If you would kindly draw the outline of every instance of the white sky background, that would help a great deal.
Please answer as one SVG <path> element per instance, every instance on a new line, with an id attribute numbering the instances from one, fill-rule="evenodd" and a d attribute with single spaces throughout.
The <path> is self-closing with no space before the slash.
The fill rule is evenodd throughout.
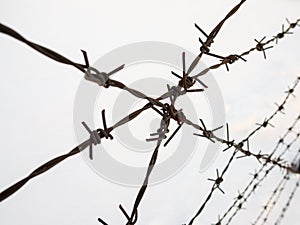
<path id="1" fill-rule="evenodd" d="M 196 22 L 208 32 L 215 26 L 238 1 L 220 0 L 203 1 L 199 0 L 179 1 L 175 0 L 155 1 L 61 1 L 6 1 L 0 0 L 0 21 L 16 30 L 29 39 L 59 52 L 71 59 L 82 62 L 81 49 L 87 50 L 91 62 L 115 48 L 138 41 L 163 41 L 185 47 L 192 52 L 197 53 L 199 48 L 198 33 L 193 24 Z M 67 152 L 77 144 L 73 129 L 73 103 L 78 85 L 83 75 L 73 68 L 59 64 L 42 56 L 23 44 L 7 36 L 0 34 L 1 79 L 0 88 L 1 133 L 0 164 L 0 191 L 29 173 L 42 163 L 56 156 Z M 31 181 L 17 193 L 0 204 L 0 224 L 7 225 L 26 224 L 35 225 L 62 224 L 60 225 L 99 224 L 96 218 L 101 217 L 110 224 L 121 224 L 126 222 L 118 207 L 120 202 L 129 210 L 132 206 L 138 189 L 119 186 L 102 179 L 87 166 L 79 155 L 67 160 L 45 174 Z M 287 87 L 299 76 L 300 42 L 300 28 L 294 30 L 294 34 L 286 36 L 277 46 L 267 52 L 267 61 L 263 59 L 262 53 L 255 53 L 247 58 L 247 64 L 241 61 L 231 66 L 229 74 L 223 67 L 213 73 L 222 91 L 226 107 L 226 117 L 231 126 L 233 138 L 239 140 L 255 127 L 255 122 L 260 122 L 275 110 L 274 101 L 280 102 Z M 184 170 L 168 181 L 148 189 L 140 207 L 138 224 L 152 225 L 181 224 L 189 221 L 205 198 L 211 185 L 206 179 L 215 176 L 215 168 L 222 169 L 229 155 L 222 153 L 206 173 L 198 173 L 200 159 L 196 154 Z M 281 25 L 287 17 L 292 21 L 300 17 L 300 2 L 295 0 L 248 0 L 236 14 L 224 25 L 213 46 L 213 51 L 222 55 L 242 52 L 255 45 L 254 38 L 260 39 L 264 36 L 271 37 L 281 30 Z M 231 203 L 238 190 L 243 188 L 252 177 L 248 174 L 260 165 L 253 159 L 237 160 L 227 174 L 223 185 L 226 195 L 216 192 L 206 208 L 195 224 L 210 224 L 216 221 L 218 214 L 222 214 Z M 250 141 L 255 149 L 270 149 L 298 114 L 300 98 L 289 101 L 285 116 L 279 115 L 273 122 L 277 129 L 268 128 Z M 248 210 L 242 211 L 232 224 L 247 224 L 255 219 L 261 207 L 270 194 L 281 174 L 277 169 L 268 179 L 254 197 L 245 206 Z M 283 224 L 297 225 L 300 218 L 297 212 L 300 196 L 298 192 Z M 295 184 L 292 180 L 278 205 L 277 214 Z M 206 57 L 203 61 L 209 65 L 217 60 Z M 300 97 L 299 87 L 295 94 Z M 277 217 L 273 214 L 271 223 Z"/>

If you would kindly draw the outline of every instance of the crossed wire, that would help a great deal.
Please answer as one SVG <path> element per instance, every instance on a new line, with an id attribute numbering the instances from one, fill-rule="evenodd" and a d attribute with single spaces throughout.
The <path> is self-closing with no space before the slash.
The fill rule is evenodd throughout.
<path id="1" fill-rule="evenodd" d="M 86 52 L 82 50 L 85 62 L 85 64 L 76 63 L 57 53 L 49 49 L 28 40 L 12 29 L 0 23 L 0 32 L 8 35 L 26 44 L 42 54 L 58 62 L 70 65 L 85 73 L 85 79 L 96 83 L 104 88 L 115 87 L 126 90 L 133 95 L 139 98 L 145 99 L 150 102 L 140 109 L 133 112 L 119 121 L 114 126 L 108 128 L 106 124 L 104 111 L 102 111 L 103 129 L 92 130 L 83 122 L 84 126 L 90 134 L 90 138 L 79 145 L 66 154 L 57 157 L 44 164 L 35 170 L 28 176 L 0 193 L 0 202 L 2 201 L 17 191 L 31 179 L 47 171 L 64 160 L 80 152 L 89 146 L 89 155 L 91 159 L 93 158 L 92 149 L 93 145 L 101 144 L 101 138 L 114 139 L 110 133 L 116 128 L 132 120 L 146 110 L 151 108 L 163 117 L 162 121 L 167 124 L 164 128 L 160 127 L 155 135 L 158 135 L 156 147 L 151 158 L 144 182 L 137 196 L 131 215 L 130 217 L 120 204 L 120 209 L 128 220 L 127 225 L 135 224 L 137 220 L 137 209 L 146 190 L 148 183 L 148 179 L 155 164 L 159 148 L 163 139 L 165 139 L 169 124 L 171 119 L 175 120 L 179 125 L 164 145 L 165 147 L 179 130 L 183 124 L 191 125 L 203 134 L 195 134 L 213 141 L 219 141 L 228 146 L 226 150 L 231 147 L 235 148 L 233 154 L 228 163 L 221 173 L 217 170 L 217 179 L 211 179 L 214 183 L 212 191 L 207 200 L 209 200 L 214 190 L 218 189 L 222 191 L 220 185 L 223 181 L 223 176 L 228 169 L 236 154 L 240 152 L 247 156 L 252 156 L 283 168 L 288 168 L 277 161 L 259 153 L 255 154 L 242 148 L 245 141 L 249 142 L 249 138 L 255 133 L 263 127 L 270 125 L 269 121 L 279 112 L 283 111 L 286 100 L 292 93 L 299 81 L 299 78 L 293 88 L 289 89 L 287 97 L 283 103 L 277 107 L 276 113 L 262 124 L 255 130 L 244 140 L 237 144 L 229 140 L 229 132 L 227 124 L 227 140 L 221 139 L 212 133 L 222 127 L 208 130 L 202 120 L 200 120 L 202 127 L 192 122 L 185 117 L 182 110 L 177 110 L 174 105 L 178 96 L 186 94 L 188 92 L 200 92 L 204 89 L 189 89 L 198 81 L 204 88 L 208 87 L 198 79 L 199 76 L 204 75 L 203 71 L 200 73 L 191 77 L 189 75 L 196 66 L 203 54 L 209 54 L 209 48 L 225 22 L 233 15 L 234 15 L 241 6 L 247 0 L 242 0 L 239 4 L 235 6 L 217 26 L 212 31 L 208 36 L 197 24 L 196 26 L 207 38 L 205 42 L 200 41 L 202 44 L 199 54 L 189 67 L 186 73 L 185 68 L 185 57 L 183 52 L 183 76 L 181 77 L 174 73 L 172 74 L 180 78 L 177 86 L 171 87 L 168 86 L 168 92 L 155 99 L 147 96 L 141 92 L 130 88 L 124 84 L 116 80 L 111 79 L 110 76 L 118 72 L 123 69 L 125 65 L 120 66 L 108 73 L 98 71 L 97 69 L 90 66 Z M 240 55 L 232 55 L 221 58 L 221 63 L 210 67 L 210 69 L 215 69 L 223 65 L 231 64 L 239 59 L 245 60 L 241 57 L 255 50 L 264 52 L 269 47 L 263 47 L 273 41 L 283 38 L 286 34 L 290 34 L 289 30 L 298 26 L 299 19 L 294 24 L 288 21 L 290 25 L 287 30 L 284 30 L 272 39 L 265 43 L 261 43 L 264 39 L 257 43 L 256 48 L 248 51 Z M 160 101 L 169 97 L 172 104 L 163 103 Z M 104 221 L 99 218 L 99 222 L 106 224 Z M 160 106 L 160 110 L 156 108 Z"/>
<path id="2" fill-rule="evenodd" d="M 266 59 L 266 50 L 273 48 L 275 46 L 266 46 L 273 42 L 279 43 L 278 42 L 278 40 L 283 38 L 284 36 L 288 34 L 292 34 L 291 30 L 297 28 L 295 27 L 300 26 L 300 19 L 298 19 L 294 22 L 291 22 L 287 19 L 286 19 L 289 25 L 287 29 L 284 29 L 284 25 L 282 25 L 282 31 L 278 33 L 267 41 L 263 42 L 266 38 L 266 36 L 264 36 L 259 42 L 257 39 L 253 39 L 256 43 L 255 47 L 251 48 L 248 50 L 242 53 L 238 54 L 231 54 L 226 57 L 211 53 L 209 49 L 205 43 L 200 39 L 198 40 L 201 42 L 200 53 L 194 60 L 189 68 L 188 72 L 191 73 L 195 68 L 199 62 L 203 54 L 204 54 L 220 59 L 220 63 L 216 64 L 213 65 L 203 70 L 197 74 L 191 77 L 195 79 L 206 74 L 210 71 L 216 69 L 217 69 L 224 65 L 226 66 L 227 71 L 229 71 L 229 69 L 228 64 L 232 64 L 238 61 L 239 60 L 241 60 L 245 62 L 248 61 L 243 57 L 250 54 L 255 51 L 262 52 L 265 59 Z M 203 33 L 206 33 L 196 24 L 195 23 L 196 28 L 200 30 L 202 34 Z"/>
<path id="3" fill-rule="evenodd" d="M 209 139 L 213 139 L 221 143 L 224 143 L 228 145 L 228 147 L 222 151 L 226 151 L 230 148 L 234 147 L 234 150 L 228 162 L 224 168 L 220 176 L 218 175 L 216 180 L 206 198 L 196 213 L 192 218 L 188 224 L 191 225 L 197 217 L 201 214 L 209 200 L 210 200 L 213 194 L 216 189 L 220 189 L 220 185 L 224 180 L 224 176 L 228 169 L 231 164 L 235 158 L 236 154 L 239 152 L 243 153 L 247 157 L 252 156 L 259 161 L 262 159 L 267 164 L 272 164 L 280 167 L 285 169 L 289 168 L 289 167 L 280 163 L 280 158 L 272 158 L 272 154 L 268 155 L 261 154 L 260 152 L 257 154 L 250 152 L 249 146 L 247 150 L 243 149 L 244 144 L 249 142 L 249 138 L 256 134 L 260 130 L 267 127 L 270 122 L 277 114 L 283 110 L 286 104 L 288 99 L 293 95 L 290 91 L 286 92 L 286 96 L 283 101 L 280 105 L 268 118 L 264 120 L 264 123 L 258 125 L 258 127 L 252 131 L 249 135 L 240 142 L 236 144 L 234 141 L 230 141 L 229 136 L 229 131 L 227 125 L 227 140 L 222 139 L 217 137 L 211 132 L 209 132 L 209 136 L 206 137 Z M 294 83 L 293 88 L 295 88 L 298 84 L 300 79 L 297 79 Z M 298 120 L 300 119 L 300 115 L 297 119 Z M 205 136 L 205 133 L 202 134 Z"/>

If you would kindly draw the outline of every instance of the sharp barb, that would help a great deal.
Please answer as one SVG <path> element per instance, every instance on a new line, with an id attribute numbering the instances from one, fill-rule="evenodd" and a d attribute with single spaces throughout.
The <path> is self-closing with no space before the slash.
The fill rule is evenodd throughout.
<path id="1" fill-rule="evenodd" d="M 90 66 L 89 62 L 86 51 L 82 50 L 81 51 L 83 54 L 86 66 L 88 69 Z"/>
<path id="2" fill-rule="evenodd" d="M 105 115 L 105 111 L 103 108 L 102 113 L 102 120 L 104 129 L 106 132 L 107 128 L 106 119 Z"/>
<path id="3" fill-rule="evenodd" d="M 238 159 L 244 158 L 248 156 L 245 155 L 240 156 L 236 157 Z"/>
<path id="4" fill-rule="evenodd" d="M 195 68 L 199 62 L 201 58 L 202 54 L 201 52 L 193 61 L 189 68 L 188 67 L 187 75 L 189 75 Z"/>
<path id="5" fill-rule="evenodd" d="M 90 160 L 93 160 L 93 152 L 92 143 L 90 143 L 89 148 L 89 156 Z"/>
<path id="6" fill-rule="evenodd" d="M 122 212 L 128 221 L 130 221 L 130 217 L 129 216 L 125 210 L 120 203 L 119 207 Z"/>
<path id="7" fill-rule="evenodd" d="M 203 82 L 199 79 L 197 78 L 195 78 L 196 81 L 201 84 L 204 88 L 208 88 L 208 86 Z"/>
<path id="8" fill-rule="evenodd" d="M 165 115 L 153 106 L 151 106 L 152 109 L 162 116 L 163 116 Z"/>
<path id="9" fill-rule="evenodd" d="M 226 58 L 212 53 L 206 52 L 205 54 L 213 57 L 221 59 L 225 59 Z"/>
<path id="10" fill-rule="evenodd" d="M 264 48 L 263 51 L 264 59 L 266 59 L 266 55 L 265 50 Z"/>
<path id="11" fill-rule="evenodd" d="M 183 52 L 182 55 L 182 60 L 183 72 L 184 76 L 186 73 L 186 69 L 185 56 L 185 52 Z"/>
<path id="12" fill-rule="evenodd" d="M 205 30 L 202 30 L 196 23 L 194 24 L 197 29 L 205 36 L 208 38 L 208 35 L 203 31 Z"/>
<path id="13" fill-rule="evenodd" d="M 173 138 L 182 126 L 182 122 L 176 129 L 166 142 L 164 145 L 165 148 L 167 145 Z"/>
<path id="14" fill-rule="evenodd" d="M 194 89 L 190 90 L 185 91 L 187 92 L 203 92 L 205 90 L 203 89 Z"/>
<path id="15" fill-rule="evenodd" d="M 245 62 L 246 62 L 248 61 L 241 56 L 238 56 L 238 58 L 239 58 Z"/>
<path id="16" fill-rule="evenodd" d="M 171 74 L 175 76 L 180 79 L 181 79 L 183 78 L 176 73 L 172 71 L 171 70 Z"/>
<path id="17" fill-rule="evenodd" d="M 211 142 L 215 143 L 215 141 L 210 138 L 208 138 Z"/>
<path id="18" fill-rule="evenodd" d="M 107 75 L 110 76 L 115 73 L 116 73 L 121 70 L 125 67 L 125 64 L 124 64 L 120 66 L 108 73 Z"/>
<path id="19" fill-rule="evenodd" d="M 227 62 L 225 65 L 228 72 L 229 72 L 229 68 L 227 64 Z"/>
<path id="20" fill-rule="evenodd" d="M 150 134 L 150 136 L 155 136 L 161 134 L 159 133 L 154 133 Z"/>
<path id="21" fill-rule="evenodd" d="M 205 131 L 206 129 L 206 127 L 202 119 L 200 119 L 200 121 L 204 129 Z"/>
<path id="22" fill-rule="evenodd" d="M 206 136 L 200 134 L 194 133 L 195 136 L 205 137 L 206 139 Z"/>
<path id="23" fill-rule="evenodd" d="M 224 152 L 230 149 L 232 146 L 230 146 L 226 148 L 222 151 Z"/>
<path id="24" fill-rule="evenodd" d="M 212 130 L 213 132 L 218 130 L 222 128 L 223 128 L 223 126 L 219 126 L 221 127 L 218 127 Z"/>
<path id="25" fill-rule="evenodd" d="M 150 142 L 159 140 L 161 138 L 149 138 L 145 140 L 148 142 Z"/>
<path id="26" fill-rule="evenodd" d="M 227 135 L 227 140 L 229 143 L 229 128 L 228 123 L 226 123 L 226 127 Z"/>
<path id="27" fill-rule="evenodd" d="M 247 148 L 249 152 L 249 139 L 247 139 Z"/>
<path id="28" fill-rule="evenodd" d="M 171 92 L 171 90 L 169 84 L 167 84 L 167 88 L 169 93 L 169 98 L 172 105 L 174 104 L 174 99 L 170 92 Z"/>
<path id="29" fill-rule="evenodd" d="M 88 132 L 90 135 L 92 132 L 85 122 L 83 120 L 82 124 Z"/>
<path id="30" fill-rule="evenodd" d="M 225 193 L 218 185 L 217 187 L 224 195 Z"/>
<path id="31" fill-rule="evenodd" d="M 271 46 L 266 48 L 263 50 L 267 50 L 273 48 L 275 46 Z"/>
<path id="32" fill-rule="evenodd" d="M 204 45 L 204 43 L 200 37 L 198 39 L 201 44 Z"/>
<path id="33" fill-rule="evenodd" d="M 261 43 L 265 40 L 266 36 L 264 36 L 259 43 Z"/>
<path id="34" fill-rule="evenodd" d="M 98 221 L 104 225 L 109 225 L 107 223 L 100 218 L 98 218 Z"/>

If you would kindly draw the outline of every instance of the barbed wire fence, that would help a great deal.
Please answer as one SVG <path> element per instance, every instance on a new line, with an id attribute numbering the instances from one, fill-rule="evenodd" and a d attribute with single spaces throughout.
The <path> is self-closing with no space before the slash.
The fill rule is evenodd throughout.
<path id="1" fill-rule="evenodd" d="M 299 186 L 299 178 L 297 182 L 296 182 L 294 187 L 284 207 L 283 208 L 281 213 L 275 223 L 276 225 L 280 224 L 282 220 L 285 216 L 286 212 L 290 206 L 293 199 L 297 190 L 298 190 Z"/>
<path id="2" fill-rule="evenodd" d="M 134 201 L 131 213 L 127 212 L 120 203 L 119 207 L 126 219 L 126 225 L 137 224 L 139 207 L 146 192 L 152 171 L 156 164 L 161 144 L 165 147 L 176 135 L 183 125 L 192 126 L 195 130 L 194 135 L 215 142 L 221 143 L 224 147 L 224 151 L 232 150 L 232 154 L 222 170 L 216 169 L 216 178 L 209 178 L 213 183 L 211 188 L 204 201 L 188 223 L 190 225 L 200 216 L 217 190 L 225 193 L 221 186 L 230 170 L 231 165 L 236 159 L 245 158 L 257 159 L 262 165 L 259 170 L 253 174 L 250 181 L 225 212 L 218 220 L 216 224 L 220 225 L 228 217 L 226 225 L 231 222 L 266 178 L 270 175 L 272 170 L 276 168 L 283 170 L 282 178 L 270 196 L 270 197 L 253 224 L 257 224 L 263 217 L 263 224 L 267 222 L 269 216 L 289 181 L 289 177 L 300 172 L 298 163 L 299 151 L 295 154 L 295 159 L 291 162 L 283 158 L 287 151 L 296 144 L 300 136 L 300 129 L 296 127 L 300 119 L 300 114 L 295 120 L 291 126 L 285 131 L 270 154 L 250 149 L 250 142 L 258 132 L 267 127 L 273 126 L 271 122 L 279 113 L 283 113 L 290 97 L 295 97 L 294 92 L 300 81 L 299 76 L 285 93 L 283 100 L 272 114 L 254 128 L 245 138 L 238 142 L 230 138 L 229 125 L 226 125 L 227 138 L 217 137 L 214 132 L 224 127 L 222 126 L 212 129 L 207 129 L 204 121 L 200 118 L 200 122 L 193 122 L 186 117 L 183 109 L 177 109 L 175 105 L 176 101 L 180 96 L 193 92 L 204 92 L 208 86 L 199 78 L 212 70 L 225 66 L 229 72 L 229 65 L 241 60 L 247 62 L 245 57 L 256 51 L 261 52 L 266 60 L 266 50 L 273 48 L 270 44 L 274 43 L 278 44 L 279 40 L 283 38 L 299 25 L 300 19 L 290 22 L 287 18 L 288 26 L 285 30 L 283 24 L 281 31 L 267 41 L 265 36 L 259 42 L 256 38 L 254 47 L 240 54 L 229 54 L 225 57 L 211 52 L 211 47 L 224 23 L 236 13 L 247 0 L 241 0 L 208 35 L 197 23 L 195 26 L 205 38 L 205 42 L 199 36 L 200 52 L 187 68 L 185 52 L 182 53 L 182 76 L 172 71 L 173 75 L 179 79 L 178 86 L 166 86 L 166 92 L 156 98 L 150 97 L 138 90 L 132 89 L 121 82 L 110 77 L 114 74 L 121 71 L 126 65 L 120 65 L 110 72 L 102 72 L 91 66 L 86 51 L 81 49 L 85 63 L 77 63 L 48 48 L 30 41 L 14 30 L 0 22 L 0 32 L 20 41 L 42 54 L 60 63 L 72 66 L 84 73 L 85 79 L 96 83 L 101 87 L 107 88 L 114 87 L 128 92 L 138 98 L 146 100 L 147 104 L 126 116 L 108 128 L 104 108 L 102 112 L 102 119 L 103 127 L 93 130 L 84 122 L 82 124 L 88 132 L 89 138 L 74 148 L 69 152 L 53 159 L 40 166 L 27 176 L 9 187 L 0 193 L 0 203 L 15 193 L 33 178 L 43 174 L 65 160 L 89 148 L 89 158 L 93 160 L 93 146 L 101 144 L 102 139 L 114 140 L 112 132 L 119 127 L 133 120 L 143 112 L 149 110 L 154 110 L 161 118 L 160 126 L 155 133 L 150 134 L 151 137 L 145 140 L 156 142 L 156 146 L 152 154 L 144 180 Z M 220 60 L 220 62 L 208 67 L 199 73 L 191 75 L 203 56 L 210 56 Z M 299 186 L 299 181 L 297 181 L 282 212 L 274 224 L 279 224 L 284 217 Z M 171 121 L 175 121 L 179 126 L 169 135 L 169 126 Z M 196 82 L 202 85 L 201 89 L 192 89 Z M 286 142 L 286 138 L 291 135 L 296 135 L 291 142 Z M 103 219 L 97 218 L 100 223 L 108 225 Z M 277 154 L 280 147 L 283 147 L 282 153 Z"/>
<path id="3" fill-rule="evenodd" d="M 296 134 L 292 133 L 300 119 L 300 116 L 298 116 L 293 123 L 287 130 L 279 139 L 270 155 L 269 153 L 270 160 L 266 160 L 259 169 L 260 170 L 252 172 L 252 178 L 246 186 L 242 192 L 238 193 L 234 200 L 232 204 L 223 215 L 222 217 L 219 217 L 217 224 L 222 222 L 234 209 L 235 211 L 229 218 L 227 224 L 229 224 L 240 210 L 241 210 L 247 201 L 255 192 L 270 173 L 274 169 L 276 164 L 270 165 L 270 161 L 273 156 L 275 161 L 282 161 L 282 158 L 295 143 L 299 140 L 300 132 Z M 293 140 L 289 143 L 285 143 L 285 138 L 289 135 L 295 135 L 295 136 Z M 274 155 L 282 145 L 284 147 L 283 151 L 277 156 Z M 262 163 L 261 161 L 258 162 Z M 273 113 L 271 116 L 272 117 Z"/>
<path id="4" fill-rule="evenodd" d="M 272 212 L 280 198 L 282 194 L 285 190 L 287 184 L 290 180 L 290 177 L 288 171 L 282 178 L 277 186 L 272 192 L 267 202 L 263 207 L 261 211 L 256 219 L 253 224 L 258 224 L 259 220 L 263 219 L 261 224 L 266 224 Z M 295 166 L 297 165 L 297 161 L 299 158 L 300 153 L 300 149 L 299 149 L 294 157 L 293 161 L 293 165 Z M 278 221 L 276 221 L 275 224 L 278 224 Z M 283 216 L 279 217 L 281 218 L 285 217 Z M 264 213 L 266 215 L 263 217 Z M 294 190 L 292 193 L 295 192 Z M 291 201 L 292 199 L 288 200 Z M 286 211 L 287 209 L 283 210 Z M 281 153 L 284 154 L 284 153 L 285 152 Z M 291 195 L 294 196 L 294 195 L 295 194 Z"/>

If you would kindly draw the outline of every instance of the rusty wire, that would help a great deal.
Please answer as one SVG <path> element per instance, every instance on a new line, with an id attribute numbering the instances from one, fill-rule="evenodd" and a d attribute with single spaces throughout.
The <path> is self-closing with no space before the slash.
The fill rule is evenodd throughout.
<path id="1" fill-rule="evenodd" d="M 211 32 L 208 36 L 195 22 L 195 27 L 206 37 L 206 41 L 202 41 L 202 40 L 199 36 L 199 41 L 201 44 L 200 50 L 200 54 L 195 58 L 189 67 L 187 72 L 188 76 L 194 69 L 199 62 L 203 54 L 209 53 L 210 52 L 210 48 L 214 40 L 221 29 L 223 25 L 230 17 L 234 15 L 246 0 L 241 0 L 241 2 L 234 7 L 217 25 Z M 193 78 L 196 79 L 195 75 Z"/>
<path id="2" fill-rule="evenodd" d="M 266 53 L 265 51 L 273 47 L 274 46 L 266 46 L 273 42 L 277 44 L 278 40 L 283 38 L 286 34 L 291 34 L 291 30 L 296 28 L 299 24 L 300 23 L 300 19 L 295 20 L 297 21 L 291 23 L 287 20 L 289 25 L 287 29 L 283 29 L 282 31 L 272 38 L 264 42 L 263 41 L 265 40 L 266 36 L 259 41 L 256 39 L 254 39 L 256 43 L 255 47 L 251 48 L 248 50 L 242 53 L 238 54 L 230 54 L 226 57 L 217 55 L 218 54 L 213 54 L 208 51 L 204 52 L 205 51 L 201 51 L 200 55 L 196 57 L 194 61 L 192 63 L 189 70 L 189 73 L 193 72 L 192 71 L 196 66 L 199 61 L 197 58 L 201 57 L 204 54 L 212 56 L 221 60 L 220 63 L 218 63 L 208 67 L 192 77 L 194 79 L 198 78 L 206 74 L 211 70 L 217 69 L 224 65 L 225 65 L 228 71 L 229 71 L 228 64 L 232 64 L 240 60 L 246 61 L 247 60 L 243 58 L 255 51 L 262 52 L 263 52 L 264 57 L 266 60 Z M 201 47 L 205 47 L 205 43 L 203 43 Z M 197 27 L 198 29 L 202 29 L 198 26 Z"/>
<path id="3" fill-rule="evenodd" d="M 155 110 L 162 118 L 161 126 L 154 135 L 158 135 L 158 138 L 147 139 L 158 142 L 152 155 L 143 184 L 138 193 L 130 216 L 120 204 L 120 208 L 127 220 L 127 225 L 131 225 L 136 223 L 138 218 L 138 207 L 144 195 L 148 185 L 148 180 L 155 165 L 160 145 L 163 140 L 167 138 L 168 129 L 171 119 L 178 123 L 178 127 L 168 139 L 164 146 L 171 140 L 184 123 L 203 133 L 197 135 L 210 140 L 220 142 L 227 145 L 226 150 L 230 148 L 235 148 L 227 164 L 220 174 L 217 169 L 217 179 L 209 179 L 214 182 L 212 188 L 205 201 L 189 224 L 200 214 L 212 196 L 213 192 L 218 189 L 223 192 L 220 186 L 230 165 L 239 151 L 245 156 L 250 156 L 254 157 L 258 160 L 262 160 L 266 164 L 272 164 L 273 167 L 277 166 L 282 168 L 289 169 L 286 165 L 281 163 L 280 160 L 271 158 L 272 154 L 267 156 L 260 153 L 256 154 L 243 148 L 244 144 L 249 142 L 249 138 L 261 129 L 271 125 L 270 122 L 276 114 L 283 111 L 285 104 L 299 82 L 299 77 L 292 87 L 287 92 L 286 97 L 273 114 L 255 129 L 243 140 L 237 143 L 229 139 L 229 130 L 227 124 L 227 140 L 217 137 L 213 132 L 221 127 L 210 130 L 207 129 L 203 121 L 201 120 L 201 125 L 194 123 L 184 116 L 184 111 L 175 109 L 175 102 L 178 96 L 186 94 L 188 92 L 201 92 L 205 89 L 190 89 L 197 80 L 204 88 L 208 87 L 197 78 L 205 74 L 211 69 L 216 69 L 223 65 L 231 64 L 240 59 L 244 60 L 243 56 L 247 55 L 256 50 L 265 52 L 269 47 L 264 47 L 272 42 L 282 38 L 298 25 L 300 19 L 293 23 L 289 22 L 289 26 L 285 31 L 284 29 L 273 38 L 262 44 L 264 39 L 258 42 L 256 47 L 245 52 L 239 55 L 235 54 L 225 57 L 221 57 L 221 63 L 212 66 L 193 76 L 189 76 L 200 60 L 203 54 L 218 56 L 208 52 L 211 45 L 224 24 L 241 6 L 247 0 L 242 0 L 239 4 L 235 6 L 215 28 L 208 36 L 197 24 L 196 26 L 207 38 L 205 42 L 199 39 L 202 45 L 200 49 L 200 53 L 186 71 L 185 58 L 185 54 L 182 55 L 183 67 L 183 76 L 181 77 L 174 73 L 172 73 L 180 79 L 177 86 L 171 87 L 168 86 L 168 91 L 157 98 L 151 98 L 139 91 L 128 87 L 124 84 L 116 80 L 110 78 L 111 75 L 123 69 L 125 65 L 122 65 L 109 72 L 100 72 L 96 69 L 90 66 L 86 52 L 82 50 L 85 62 L 85 64 L 76 63 L 57 53 L 47 48 L 28 40 L 12 29 L 0 23 L 0 32 L 8 35 L 24 43 L 44 55 L 58 62 L 72 66 L 84 73 L 87 80 L 94 82 L 105 88 L 114 87 L 125 90 L 134 96 L 149 101 L 143 107 L 129 114 L 111 127 L 106 126 L 104 111 L 102 115 L 103 121 L 103 129 L 100 128 L 93 131 L 84 124 L 90 134 L 90 138 L 70 151 L 69 153 L 59 156 L 51 160 L 39 167 L 26 177 L 0 193 L 0 202 L 4 200 L 17 191 L 31 179 L 44 173 L 61 162 L 70 157 L 79 153 L 90 145 L 90 157 L 92 160 L 92 144 L 96 145 L 100 143 L 102 138 L 112 139 L 111 131 L 131 121 L 145 111 L 151 109 Z M 170 97 L 171 104 L 160 101 Z M 108 224 L 99 218 L 99 223 Z"/>

